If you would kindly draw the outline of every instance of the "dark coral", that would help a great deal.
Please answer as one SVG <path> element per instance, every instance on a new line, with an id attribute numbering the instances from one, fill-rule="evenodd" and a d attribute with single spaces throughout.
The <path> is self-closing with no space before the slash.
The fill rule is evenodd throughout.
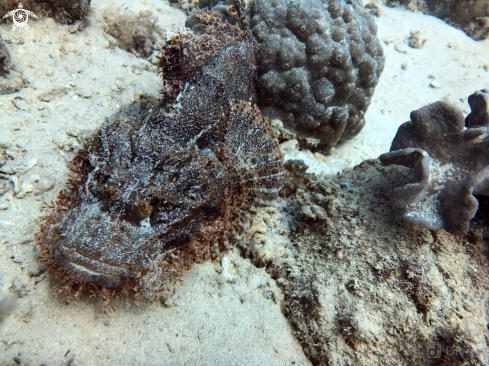
<path id="1" fill-rule="evenodd" d="M 90 9 L 90 0 L 66 0 L 42 1 L 36 1 L 48 15 L 55 18 L 59 22 L 63 24 L 71 24 L 77 21 L 85 18 L 88 13 Z"/>
<path id="2" fill-rule="evenodd" d="M 412 10 L 419 10 L 437 17 L 458 28 L 462 29 L 471 37 L 476 40 L 481 40 L 489 37 L 489 2 L 486 0 L 463 0 L 459 1 L 439 0 L 387 0 L 387 5 L 392 6 L 404 5 Z"/>
<path id="3" fill-rule="evenodd" d="M 4 43 L 0 39 L 0 77 L 5 77 L 7 73 L 8 73 L 11 66 L 10 56 L 8 51 Z"/>
<path id="4" fill-rule="evenodd" d="M 469 228 L 469 221 L 477 214 L 478 202 L 474 195 L 489 196 L 489 90 L 484 89 L 471 95 L 469 101 L 472 111 L 465 119 L 461 110 L 448 102 L 442 101 L 431 104 L 411 113 L 411 120 L 400 126 L 391 147 L 391 152 L 381 155 L 380 159 L 383 165 L 401 165 L 414 169 L 417 176 L 417 181 L 394 189 L 392 195 L 394 205 L 404 211 L 404 217 L 409 221 L 423 225 L 434 230 L 442 228 L 453 234 L 465 234 Z"/>
<path id="5" fill-rule="evenodd" d="M 364 115 L 369 104 L 384 64 L 383 51 L 376 35 L 377 29 L 373 18 L 357 0 L 311 0 L 307 1 L 265 0 L 255 0 L 251 7 L 251 25 L 253 34 L 257 42 L 256 48 L 258 71 L 258 99 L 260 107 L 265 108 L 264 113 L 270 116 L 277 116 L 284 121 L 284 126 L 297 133 L 301 146 L 314 150 L 327 151 L 339 143 L 350 139 L 359 133 L 365 124 Z"/>
<path id="6" fill-rule="evenodd" d="M 124 108 L 108 120 L 71 162 L 70 188 L 61 192 L 55 209 L 42 225 L 36 240 L 44 259 L 50 262 L 57 289 L 69 296 L 88 291 L 105 300 L 117 289 L 135 293 L 138 299 L 145 298 L 153 299 L 160 293 L 169 289 L 180 271 L 189 269 L 193 263 L 216 258 L 240 236 L 249 224 L 249 210 L 254 206 L 275 198 L 281 188 L 283 176 L 282 158 L 277 141 L 257 108 L 248 103 L 249 86 L 228 84 L 252 80 L 253 68 L 246 67 L 233 70 L 235 64 L 253 54 L 245 35 L 237 26 L 221 23 L 214 13 L 207 13 L 202 17 L 208 20 L 207 34 L 222 37 L 241 37 L 242 42 L 235 45 L 217 42 L 216 55 L 200 67 L 193 67 L 182 81 L 185 86 L 173 101 L 156 102 L 144 98 Z M 186 59 L 178 58 L 179 68 L 186 69 Z M 199 36 L 189 34 L 190 42 L 199 43 Z M 162 60 L 167 57 L 169 50 L 164 46 Z M 246 75 L 236 75 L 244 70 L 248 70 Z"/>
<path id="7" fill-rule="evenodd" d="M 62 24 L 72 24 L 79 20 L 83 20 L 87 15 L 90 9 L 90 0 L 27 0 L 22 1 L 24 8 L 29 10 L 39 15 L 52 17 Z M 0 0 L 0 12 L 2 15 L 16 8 L 17 8 L 19 2 L 11 0 Z"/>

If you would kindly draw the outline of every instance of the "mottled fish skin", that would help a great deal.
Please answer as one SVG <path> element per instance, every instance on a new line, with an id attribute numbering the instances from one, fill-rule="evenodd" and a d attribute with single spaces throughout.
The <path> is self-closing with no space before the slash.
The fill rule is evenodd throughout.
<path id="1" fill-rule="evenodd" d="M 205 64 L 189 67 L 178 65 L 185 73 L 180 90 L 174 99 L 154 100 L 143 98 L 125 107 L 108 119 L 77 154 L 70 164 L 71 175 L 68 188 L 59 193 L 57 206 L 41 225 L 36 241 L 44 260 L 50 264 L 55 288 L 70 299 L 80 293 L 89 292 L 107 302 L 113 291 L 122 289 L 135 294 L 137 300 L 147 299 L 154 300 L 158 294 L 171 288 L 179 272 L 189 269 L 193 263 L 216 259 L 235 241 L 240 239 L 249 224 L 249 213 L 253 206 L 264 204 L 276 198 L 283 184 L 283 158 L 276 138 L 257 107 L 248 102 L 253 98 L 254 57 L 251 40 L 238 27 L 223 23 L 212 13 L 205 13 L 203 22 L 209 28 L 205 37 L 214 36 L 218 25 L 219 34 L 213 54 Z M 191 34 L 184 42 L 199 42 L 200 36 Z M 234 67 L 235 73 L 215 71 Z M 180 37 L 171 46 L 179 48 Z"/>

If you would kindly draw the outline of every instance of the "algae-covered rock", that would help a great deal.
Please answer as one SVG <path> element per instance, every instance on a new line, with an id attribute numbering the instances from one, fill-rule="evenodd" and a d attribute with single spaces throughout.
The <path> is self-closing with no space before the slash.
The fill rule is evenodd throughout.
<path id="1" fill-rule="evenodd" d="M 456 365 L 481 365 L 489 362 L 489 351 L 486 340 L 489 336 L 487 306 L 489 292 L 487 251 L 489 242 L 483 232 L 487 231 L 486 217 L 475 218 L 479 226 L 467 236 L 455 237 L 442 230 L 434 231 L 402 221 L 402 213 L 391 206 L 388 193 L 390 187 L 408 184 L 416 179 L 412 170 L 399 166 L 384 167 L 377 161 L 371 160 L 333 177 L 316 177 L 300 187 L 289 199 L 288 209 L 282 213 L 283 220 L 288 222 L 291 231 L 290 242 L 282 241 L 286 260 L 268 269 L 284 292 L 283 312 L 293 325 L 295 335 L 302 345 L 306 354 L 314 365 L 434 365 L 427 350 L 439 350 L 437 364 Z"/>

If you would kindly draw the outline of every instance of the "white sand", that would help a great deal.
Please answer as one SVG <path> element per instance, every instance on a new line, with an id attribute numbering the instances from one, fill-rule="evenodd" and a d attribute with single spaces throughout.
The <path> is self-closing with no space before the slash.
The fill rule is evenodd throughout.
<path id="1" fill-rule="evenodd" d="M 89 27 L 79 33 L 70 34 L 70 27 L 58 25 L 51 19 L 31 20 L 29 32 L 11 32 L 11 22 L 0 26 L 1 37 L 11 40 L 7 45 L 15 66 L 28 82 L 27 87 L 14 94 L 0 96 L 0 143 L 17 144 L 26 149 L 25 153 L 14 147 L 11 152 L 20 160 L 37 159 L 37 164 L 27 172 L 16 174 L 24 191 L 16 196 L 10 191 L 0 199 L 0 232 L 0 297 L 7 293 L 21 294 L 17 308 L 0 327 L 0 364 L 11 364 L 16 356 L 22 363 L 52 365 L 153 364 L 272 365 L 309 364 L 280 309 L 281 292 L 268 275 L 234 252 L 228 254 L 221 263 L 198 265 L 182 276 L 184 282 L 165 307 L 160 304 L 129 306 L 116 302 L 117 313 L 107 316 L 99 316 L 99 303 L 77 302 L 66 305 L 54 298 L 45 274 L 39 274 L 32 237 L 37 230 L 41 203 L 53 200 L 66 181 L 66 163 L 73 156 L 68 147 L 76 144 L 76 138 L 68 136 L 84 130 L 93 131 L 101 125 L 105 118 L 143 93 L 157 96 L 161 85 L 155 66 L 118 48 L 106 48 L 109 44 L 103 29 L 102 11 L 127 12 L 150 9 L 159 16 L 161 26 L 175 29 L 184 23 L 184 14 L 157 0 L 143 1 L 141 6 L 113 0 L 107 2 L 93 1 Z M 386 66 L 366 117 L 367 125 L 358 137 L 338 148 L 323 161 L 316 159 L 310 153 L 290 151 L 285 158 L 303 158 L 313 171 L 330 174 L 387 151 L 399 125 L 408 120 L 410 111 L 445 97 L 468 111 L 468 104 L 459 100 L 484 87 L 489 87 L 489 73 L 482 68 L 489 62 L 489 41 L 475 42 L 462 32 L 433 17 L 382 7 L 382 16 L 378 19 L 379 33 L 386 54 Z M 411 30 L 421 30 L 420 36 L 428 39 L 423 49 L 412 49 L 404 43 Z M 42 178 L 52 179 L 55 187 L 43 195 L 28 192 Z M 46 103 L 37 97 L 57 88 L 63 88 L 63 93 Z M 441 88 L 430 87 L 430 74 Z M 405 61 L 408 65 L 407 71 L 400 68 Z"/>

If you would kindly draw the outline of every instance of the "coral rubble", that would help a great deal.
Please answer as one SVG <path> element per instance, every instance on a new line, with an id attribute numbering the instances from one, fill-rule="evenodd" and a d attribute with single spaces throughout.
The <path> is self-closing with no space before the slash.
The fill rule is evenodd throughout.
<path id="1" fill-rule="evenodd" d="M 380 160 L 385 165 L 397 164 L 412 168 L 416 173 L 416 181 L 394 189 L 392 195 L 394 205 L 404 210 L 404 217 L 409 221 L 423 225 L 433 230 L 443 228 L 453 234 L 465 234 L 469 228 L 469 222 L 475 215 L 478 208 L 478 202 L 474 195 L 489 195 L 489 156 L 488 152 L 489 138 L 489 90 L 483 90 L 470 95 L 469 101 L 472 111 L 465 119 L 461 110 L 446 101 L 436 102 L 411 113 L 411 120 L 400 126 L 391 147 L 391 152 L 381 155 Z"/>
<path id="2" fill-rule="evenodd" d="M 254 207 L 277 197 L 283 178 L 282 158 L 277 141 L 259 110 L 248 102 L 253 91 L 250 86 L 255 68 L 240 63 L 254 53 L 241 28 L 221 21 L 215 12 L 202 14 L 207 39 L 214 45 L 212 57 L 202 50 L 203 63 L 194 64 L 199 58 L 197 46 L 204 36 L 186 32 L 170 36 L 161 56 L 163 76 L 167 87 L 170 67 L 184 72 L 178 80 L 176 94 L 166 93 L 166 99 L 160 102 L 144 98 L 124 108 L 107 121 L 70 163 L 71 175 L 68 189 L 61 192 L 51 214 L 42 224 L 35 239 L 44 260 L 50 263 L 55 285 L 59 292 L 65 292 L 69 299 L 82 292 L 90 292 L 106 301 L 116 288 L 135 293 L 137 300 L 154 299 L 161 293 L 171 288 L 180 271 L 189 269 L 193 263 L 216 258 L 249 227 L 249 213 Z M 232 44 L 238 37 L 242 42 Z"/>
<path id="3" fill-rule="evenodd" d="M 264 108 L 264 113 L 271 117 L 278 117 L 284 122 L 284 126 L 297 134 L 301 146 L 314 150 L 327 151 L 339 143 L 349 140 L 360 132 L 364 125 L 364 115 L 369 104 L 384 64 L 383 51 L 376 34 L 377 30 L 373 17 L 358 1 L 333 0 L 329 1 L 313 0 L 306 1 L 264 0 L 255 0 L 251 6 L 251 24 L 253 35 L 257 42 L 256 49 L 258 73 L 258 98 L 260 107 Z"/>

